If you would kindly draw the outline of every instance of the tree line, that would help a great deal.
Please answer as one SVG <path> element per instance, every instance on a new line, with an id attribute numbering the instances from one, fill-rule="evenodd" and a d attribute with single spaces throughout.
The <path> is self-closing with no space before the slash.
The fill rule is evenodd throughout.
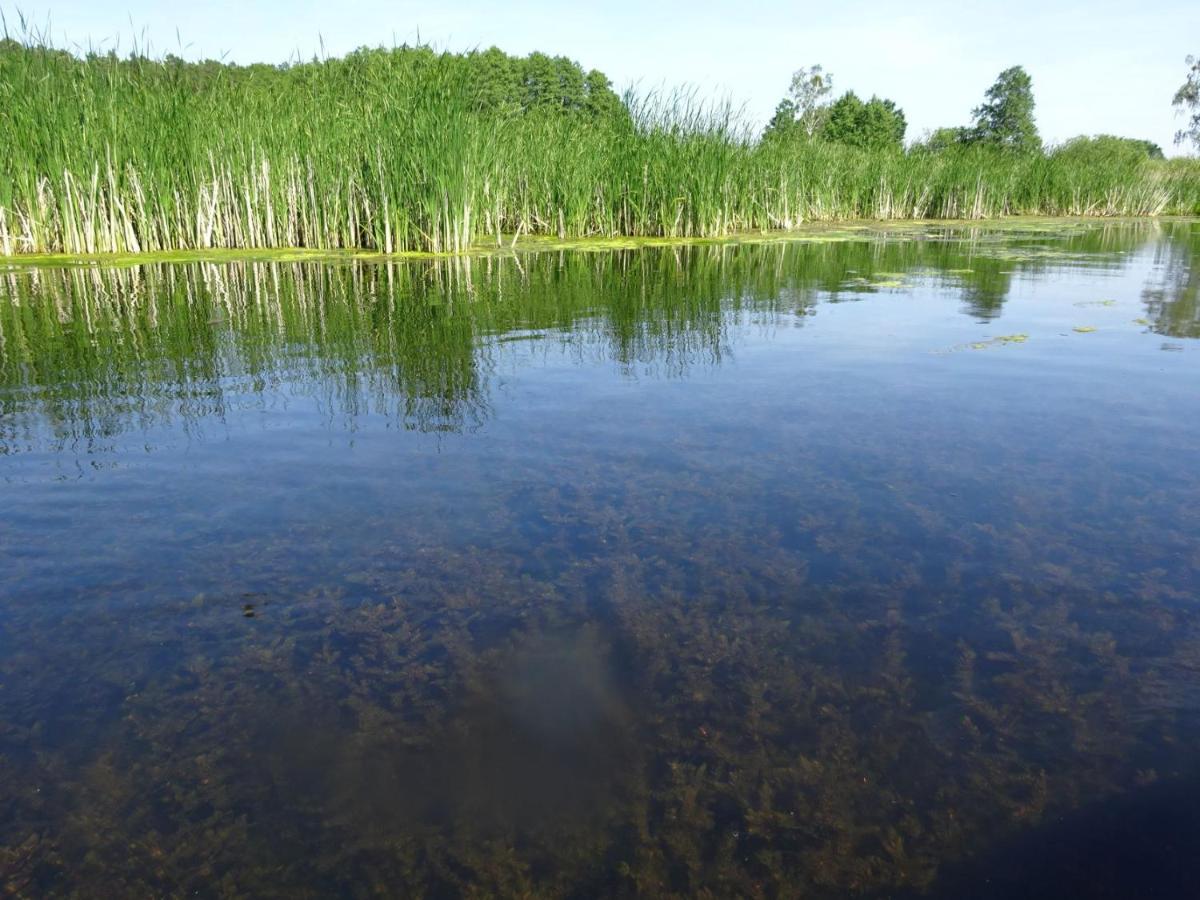
<path id="1" fill-rule="evenodd" d="M 404 45 L 393 48 L 360 48 L 342 57 L 276 64 L 258 63 L 243 65 L 212 60 L 190 62 L 170 53 L 157 60 L 135 52 L 121 58 L 114 52 L 84 54 L 83 62 L 102 63 L 113 71 L 149 84 L 164 83 L 195 95 L 218 88 L 253 87 L 266 90 L 273 84 L 300 82 L 318 72 L 339 71 L 349 92 L 377 68 L 400 65 L 420 76 L 421 71 L 450 65 L 478 110 L 506 116 L 546 112 L 585 117 L 623 117 L 628 115 L 623 98 L 615 92 L 608 77 L 596 69 L 587 70 L 567 57 L 535 52 L 523 57 L 513 56 L 495 47 L 461 53 L 442 53 L 427 45 Z M 0 39 L 0 56 L 16 57 L 30 52 L 58 59 L 64 68 L 74 66 L 79 59 L 68 51 L 43 45 L 33 47 L 4 35 Z"/>
<path id="2" fill-rule="evenodd" d="M 864 101 L 852 90 L 833 100 L 833 77 L 818 64 L 794 72 L 786 95 L 779 103 L 763 134 L 764 141 L 824 141 L 872 150 L 902 150 L 908 125 L 903 110 L 892 100 L 874 96 Z M 986 92 L 982 103 L 974 109 L 970 125 L 938 128 L 911 145 L 915 151 L 940 152 L 958 146 L 983 145 L 1026 153 L 1042 152 L 1045 148 L 1037 128 L 1032 77 L 1019 65 L 1003 70 Z M 1149 140 L 1104 135 L 1075 137 L 1059 147 L 1057 151 L 1080 156 L 1164 159 L 1163 148 Z M 1192 143 L 1200 150 L 1200 59 L 1188 56 L 1188 76 L 1171 101 L 1181 115 L 1188 115 L 1187 123 L 1176 135 L 1176 144 Z"/>

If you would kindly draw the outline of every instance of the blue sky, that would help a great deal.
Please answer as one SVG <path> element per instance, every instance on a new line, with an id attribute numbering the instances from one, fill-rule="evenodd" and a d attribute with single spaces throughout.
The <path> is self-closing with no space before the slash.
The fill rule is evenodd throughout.
<path id="1" fill-rule="evenodd" d="M 732 97 L 757 123 L 766 121 L 796 68 L 819 62 L 834 75 L 836 89 L 893 98 L 906 110 L 911 138 L 932 127 L 965 123 L 999 70 L 1022 63 L 1033 76 L 1043 137 L 1056 141 L 1081 133 L 1112 133 L 1155 140 L 1170 154 L 1178 122 L 1169 100 L 1186 75 L 1185 55 L 1200 54 L 1200 1 L 1082 2 L 887 1 L 714 3 L 613 0 L 591 3 L 372 0 L 334 3 L 311 0 L 213 0 L 176 6 L 157 0 L 60 0 L 14 4 L 0 0 L 11 26 L 18 8 L 41 26 L 49 21 L 54 43 L 127 48 L 132 34 L 146 35 L 156 50 L 178 52 L 177 31 L 186 55 L 273 62 L 317 53 L 322 39 L 326 53 L 339 54 L 359 46 L 425 40 L 447 50 L 496 45 L 518 55 L 537 50 L 566 55 L 606 72 L 619 87 L 689 84 L 707 95 Z"/>

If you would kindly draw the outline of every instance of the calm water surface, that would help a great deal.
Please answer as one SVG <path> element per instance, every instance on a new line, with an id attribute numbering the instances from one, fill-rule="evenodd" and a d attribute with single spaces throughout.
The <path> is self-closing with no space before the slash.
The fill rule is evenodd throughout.
<path id="1" fill-rule="evenodd" d="M 1200 468 L 1200 223 L 1181 222 L 826 232 L 804 242 L 514 255 L 419 263 L 238 263 L 0 270 L 0 893 L 20 897 L 283 896 L 1185 896 L 1200 845 Z"/>

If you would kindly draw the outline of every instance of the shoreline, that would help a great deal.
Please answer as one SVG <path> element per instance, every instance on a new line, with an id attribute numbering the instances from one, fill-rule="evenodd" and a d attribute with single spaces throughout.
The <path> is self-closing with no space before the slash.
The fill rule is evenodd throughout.
<path id="1" fill-rule="evenodd" d="M 0 254 L 0 273 L 43 268 L 109 268 L 156 264 L 263 262 L 372 262 L 379 263 L 502 257 L 543 252 L 602 252 L 643 248 L 784 243 L 827 243 L 858 240 L 870 236 L 889 236 L 919 239 L 919 234 L 930 227 L 977 229 L 993 231 L 1029 231 L 1108 224 L 1200 221 L 1200 217 L 1185 215 L 1132 216 L 1027 216 L 973 219 L 912 219 L 898 220 L 864 219 L 805 223 L 788 230 L 733 233 L 717 237 L 680 237 L 634 236 L 561 238 L 540 235 L 504 236 L 501 244 L 480 241 L 459 252 L 399 251 L 390 253 L 365 249 L 329 249 L 298 247 L 264 248 L 218 248 L 95 254 L 35 253 Z"/>

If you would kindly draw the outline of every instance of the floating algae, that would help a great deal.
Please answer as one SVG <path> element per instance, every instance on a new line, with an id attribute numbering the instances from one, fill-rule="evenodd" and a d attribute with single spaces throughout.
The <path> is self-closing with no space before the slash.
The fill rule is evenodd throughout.
<path id="1" fill-rule="evenodd" d="M 1022 333 L 998 336 L 982 342 L 973 342 L 969 345 L 971 350 L 985 349 L 994 346 L 999 346 L 1009 344 L 1023 343 L 1027 341 L 1029 335 Z"/>
<path id="2" fill-rule="evenodd" d="M 886 277 L 881 275 L 873 278 L 858 277 L 847 280 L 843 286 L 848 290 L 871 291 L 885 289 L 896 289 L 905 287 L 905 281 L 901 276 L 891 275 Z"/>
<path id="3" fill-rule="evenodd" d="M 1097 331 L 1097 328 L 1094 326 L 1075 326 L 1073 329 L 1074 332 L 1083 334 L 1086 333 L 1092 333 Z"/>
<path id="4" fill-rule="evenodd" d="M 944 351 L 936 351 L 941 354 L 957 352 L 963 350 L 983 350 L 1003 345 L 1025 343 L 1028 339 L 1028 335 L 1024 333 L 1009 334 L 997 336 L 983 341 L 975 341 L 956 345 Z"/>

